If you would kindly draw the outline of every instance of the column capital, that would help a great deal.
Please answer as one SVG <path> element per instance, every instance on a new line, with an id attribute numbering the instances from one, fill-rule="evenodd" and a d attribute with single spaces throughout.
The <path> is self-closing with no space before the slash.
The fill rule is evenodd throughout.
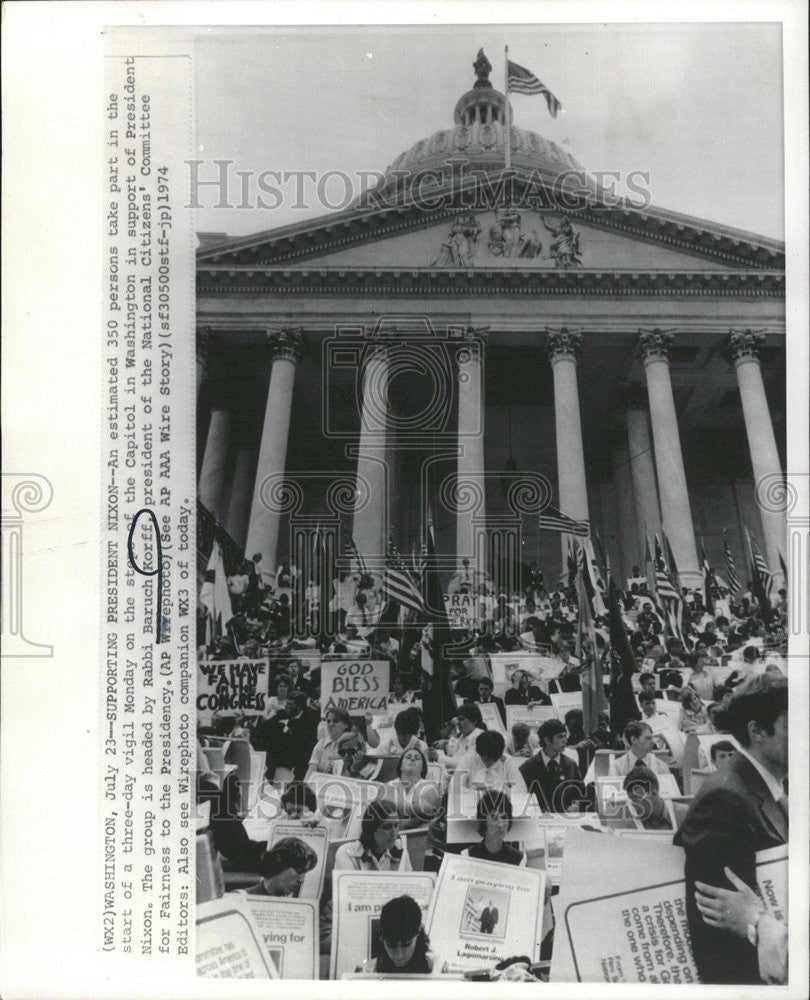
<path id="1" fill-rule="evenodd" d="M 641 383 L 628 383 L 621 387 L 619 391 L 619 397 L 620 403 L 625 410 L 647 410 L 648 400 L 648 394 L 646 389 Z"/>
<path id="2" fill-rule="evenodd" d="M 765 335 L 759 331 L 746 329 L 744 330 L 731 330 L 728 337 L 722 347 L 723 355 L 731 362 L 735 363 L 745 360 L 759 361 L 759 353 L 765 341 Z"/>
<path id="3" fill-rule="evenodd" d="M 581 333 L 563 327 L 558 330 L 547 328 L 545 345 L 549 358 L 552 363 L 558 360 L 565 359 L 576 361 L 581 349 L 582 339 Z"/>
<path id="4" fill-rule="evenodd" d="M 295 327 L 285 327 L 278 330 L 265 330 L 265 336 L 272 349 L 273 360 L 282 359 L 296 362 L 300 354 L 302 344 L 303 328 L 299 326 Z"/>
<path id="5" fill-rule="evenodd" d="M 640 330 L 638 346 L 638 355 L 645 364 L 650 361 L 657 360 L 669 362 L 668 354 L 674 340 L 674 332 L 655 328 L 650 330 Z"/>

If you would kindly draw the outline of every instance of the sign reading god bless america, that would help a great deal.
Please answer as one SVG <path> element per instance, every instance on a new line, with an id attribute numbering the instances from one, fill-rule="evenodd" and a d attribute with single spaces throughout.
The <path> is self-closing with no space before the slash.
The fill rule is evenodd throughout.
<path id="1" fill-rule="evenodd" d="M 390 679 L 390 666 L 388 661 L 364 661 L 341 660 L 321 662 L 321 706 L 323 711 L 333 706 L 345 708 L 350 714 L 379 713 L 386 711 Z"/>

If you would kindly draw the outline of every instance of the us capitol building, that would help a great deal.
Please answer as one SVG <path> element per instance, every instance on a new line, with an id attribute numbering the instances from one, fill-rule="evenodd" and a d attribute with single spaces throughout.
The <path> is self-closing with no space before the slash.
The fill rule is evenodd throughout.
<path id="1" fill-rule="evenodd" d="M 505 176 L 506 98 L 489 83 L 489 63 L 479 53 L 474 86 L 458 100 L 449 127 L 416 142 L 390 165 L 381 184 L 346 208 L 316 219 L 239 238 L 201 233 L 197 261 L 198 496 L 203 547 L 209 549 L 216 529 L 230 554 L 261 552 L 266 566 L 297 558 L 295 533 L 302 525 L 350 535 L 370 564 L 381 562 L 390 536 L 406 555 L 419 544 L 427 498 L 431 498 L 438 551 L 453 565 L 488 569 L 516 544 L 518 561 L 537 561 L 552 582 L 564 564 L 559 535 L 539 529 L 537 512 L 546 502 L 598 531 L 615 571 L 625 577 L 644 562 L 645 539 L 666 532 L 685 586 L 700 584 L 700 543 L 722 573 L 724 528 L 742 579 L 745 573 L 744 526 L 750 528 L 776 578 L 785 553 L 785 513 L 777 497 L 785 462 L 785 253 L 781 242 L 655 207 L 608 198 L 570 154 L 538 133 L 511 124 L 511 173 Z"/>

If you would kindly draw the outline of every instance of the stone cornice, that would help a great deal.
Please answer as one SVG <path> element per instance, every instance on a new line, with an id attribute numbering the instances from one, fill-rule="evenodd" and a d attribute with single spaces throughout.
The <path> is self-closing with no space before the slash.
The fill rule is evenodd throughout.
<path id="1" fill-rule="evenodd" d="M 481 212 L 493 210 L 499 202 L 493 195 L 499 182 L 499 174 L 488 174 L 485 178 L 474 178 L 454 191 L 446 187 L 424 192 L 426 201 L 356 205 L 314 220 L 204 246 L 196 252 L 199 265 L 278 265 L 302 261 L 364 243 L 435 225 L 464 212 Z M 539 202 L 522 198 L 530 181 L 518 175 L 513 182 L 513 203 L 518 208 L 564 211 L 574 224 L 580 222 L 687 253 L 691 253 L 725 266 L 783 271 L 785 262 L 784 243 L 710 222 L 652 207 L 640 208 L 626 203 L 567 202 L 564 208 L 557 205 L 555 191 L 537 191 Z"/>
<path id="2" fill-rule="evenodd" d="M 274 294 L 339 295 L 490 295 L 502 293 L 513 295 L 575 295 L 618 296 L 650 295 L 711 297 L 728 296 L 760 297 L 783 299 L 785 294 L 785 274 L 780 271 L 660 271 L 572 269 L 496 269 L 368 268 L 358 267 L 294 269 L 237 265 L 228 266 L 204 265 L 197 268 L 197 295 L 263 294 L 270 292 Z"/>

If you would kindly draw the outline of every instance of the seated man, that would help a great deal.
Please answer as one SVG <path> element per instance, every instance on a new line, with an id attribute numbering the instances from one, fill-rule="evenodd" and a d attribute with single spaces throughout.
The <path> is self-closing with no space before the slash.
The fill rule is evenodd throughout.
<path id="1" fill-rule="evenodd" d="M 625 776 L 633 768 L 643 766 L 657 774 L 669 773 L 669 766 L 653 753 L 654 741 L 652 730 L 648 723 L 637 721 L 631 721 L 626 726 L 624 732 L 624 740 L 629 749 L 627 754 L 610 759 L 609 775 Z"/>
<path id="2" fill-rule="evenodd" d="M 505 725 L 506 719 L 505 707 L 503 700 L 493 694 L 494 686 L 492 679 L 488 676 L 483 676 L 478 680 L 477 697 L 469 699 L 477 702 L 479 704 L 494 704 L 498 711 L 502 721 Z"/>
<path id="3" fill-rule="evenodd" d="M 585 801 L 585 791 L 578 765 L 562 753 L 566 742 L 566 730 L 563 723 L 554 718 L 544 722 L 538 729 L 540 748 L 538 753 L 521 765 L 520 770 L 529 792 L 534 794 L 543 810 L 549 812 L 564 812 Z"/>
<path id="4" fill-rule="evenodd" d="M 488 788 L 509 793 L 510 788 L 515 788 L 521 792 L 527 792 L 526 785 L 516 759 L 505 754 L 505 739 L 498 731 L 486 730 L 478 736 L 475 743 L 475 750 L 459 757 L 452 781 L 459 781 L 465 786 Z"/>
<path id="5" fill-rule="evenodd" d="M 659 782 L 655 774 L 643 765 L 633 768 L 627 775 L 623 784 L 635 816 L 642 823 L 644 830 L 671 830 L 673 826 L 664 801 L 659 794 Z"/>

